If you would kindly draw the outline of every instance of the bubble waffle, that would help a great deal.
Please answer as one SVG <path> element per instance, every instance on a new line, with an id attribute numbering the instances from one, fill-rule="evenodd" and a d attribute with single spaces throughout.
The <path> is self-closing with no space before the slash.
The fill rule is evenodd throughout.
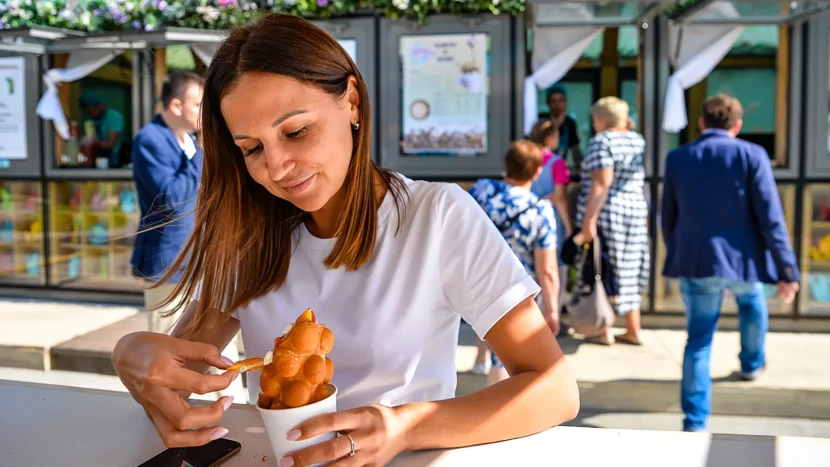
<path id="1" fill-rule="evenodd" d="M 308 309 L 275 340 L 273 351 L 268 352 L 264 358 L 254 358 L 242 360 L 230 366 L 229 370 L 242 372 L 249 371 L 262 371 L 260 378 L 260 392 L 257 404 L 262 408 L 278 409 L 299 407 L 322 400 L 330 395 L 330 388 L 328 384 L 333 375 L 334 366 L 332 360 L 325 356 L 332 350 L 335 335 L 323 324 L 318 323 L 312 309 Z"/>

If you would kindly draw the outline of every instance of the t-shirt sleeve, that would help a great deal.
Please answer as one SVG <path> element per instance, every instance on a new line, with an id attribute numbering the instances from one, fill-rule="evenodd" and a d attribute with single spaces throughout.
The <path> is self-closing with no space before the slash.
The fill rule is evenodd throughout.
<path id="1" fill-rule="evenodd" d="M 568 185 L 570 182 L 570 172 L 564 159 L 560 158 L 552 164 L 552 173 L 553 181 L 555 185 Z"/>
<path id="2" fill-rule="evenodd" d="M 548 202 L 540 202 L 539 215 L 537 219 L 537 231 L 535 247 L 539 249 L 547 249 L 556 247 L 557 243 L 557 233 L 556 222 L 552 205 Z"/>
<path id="3" fill-rule="evenodd" d="M 105 129 L 107 133 L 112 131 L 119 132 L 119 133 L 124 131 L 124 119 L 122 114 L 118 111 L 110 110 L 107 114 L 107 124 Z M 110 136 L 106 133 L 103 137 L 107 138 Z"/>
<path id="4" fill-rule="evenodd" d="M 451 307 L 469 323 L 479 337 L 483 339 L 493 326 L 507 313 L 524 300 L 539 293 L 540 287 L 531 277 L 492 222 L 469 194 L 455 184 L 447 184 L 442 187 L 435 204 L 437 219 L 441 226 L 438 230 L 439 240 L 440 272 L 444 293 Z"/>
<path id="5" fill-rule="evenodd" d="M 585 167 L 590 171 L 609 168 L 614 168 L 614 160 L 609 148 L 607 141 L 600 134 L 590 140 L 583 164 L 583 167 Z"/>

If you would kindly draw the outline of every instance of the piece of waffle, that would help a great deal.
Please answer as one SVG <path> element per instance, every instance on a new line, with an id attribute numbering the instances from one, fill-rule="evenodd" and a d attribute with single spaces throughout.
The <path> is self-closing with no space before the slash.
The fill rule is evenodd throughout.
<path id="1" fill-rule="evenodd" d="M 334 366 L 332 360 L 325 356 L 333 349 L 334 335 L 325 325 L 317 322 L 316 317 L 311 309 L 307 309 L 283 334 L 275 340 L 274 348 L 263 358 L 247 359 L 236 363 L 228 369 L 241 372 L 262 370 L 260 377 L 260 392 L 257 404 L 263 408 L 278 409 L 299 407 L 322 400 L 331 395 L 328 384 L 333 376 Z"/>

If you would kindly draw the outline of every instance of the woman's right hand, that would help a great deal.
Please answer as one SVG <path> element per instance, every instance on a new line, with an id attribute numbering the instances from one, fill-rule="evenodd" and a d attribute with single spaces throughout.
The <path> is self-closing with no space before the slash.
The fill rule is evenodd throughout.
<path id="1" fill-rule="evenodd" d="M 230 396 L 222 397 L 213 404 L 196 408 L 191 407 L 186 400 L 190 393 L 204 394 L 226 389 L 240 373 L 231 371 L 218 375 L 204 374 L 194 370 L 206 364 L 221 369 L 226 369 L 232 362 L 222 357 L 219 349 L 213 345 L 181 339 L 158 333 L 138 332 L 123 337 L 114 348 L 112 361 L 116 372 L 131 394 L 144 408 L 166 446 L 171 447 L 200 446 L 227 434 L 227 429 L 215 425 L 234 401 Z"/>

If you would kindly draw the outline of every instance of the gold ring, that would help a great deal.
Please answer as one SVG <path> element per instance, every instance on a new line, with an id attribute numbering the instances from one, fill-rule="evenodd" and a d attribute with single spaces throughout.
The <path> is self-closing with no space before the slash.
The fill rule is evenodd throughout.
<path id="1" fill-rule="evenodd" d="M 354 456 L 356 453 L 356 447 L 355 442 L 352 437 L 348 434 L 344 435 L 349 439 L 350 445 L 350 451 L 349 456 Z"/>

